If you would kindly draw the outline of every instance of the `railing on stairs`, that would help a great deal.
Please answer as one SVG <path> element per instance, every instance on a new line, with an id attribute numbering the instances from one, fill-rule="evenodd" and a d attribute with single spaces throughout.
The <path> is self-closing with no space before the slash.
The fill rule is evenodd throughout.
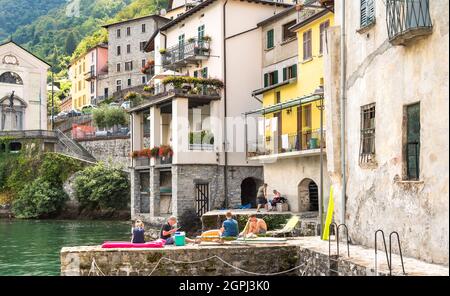
<path id="1" fill-rule="evenodd" d="M 338 225 L 334 222 L 330 224 L 329 228 L 329 232 L 330 234 L 328 239 L 329 243 L 329 274 L 330 276 L 333 271 L 333 273 L 338 274 L 339 272 L 337 268 L 333 270 L 332 263 L 333 263 L 337 266 L 337 265 L 339 261 L 340 253 L 339 249 L 340 243 L 339 235 L 340 229 L 341 227 L 345 228 L 347 241 L 347 253 L 348 257 L 350 257 L 349 244 L 350 243 L 349 236 L 348 227 L 344 224 L 342 224 Z M 337 248 L 337 250 L 336 259 L 333 259 L 331 253 L 331 231 L 334 227 L 335 233 L 335 237 Z"/>
<path id="2" fill-rule="evenodd" d="M 82 160 L 89 162 L 96 162 L 96 160 L 94 156 L 90 153 L 81 145 L 75 141 L 71 139 L 58 129 L 57 131 L 56 129 L 56 135 L 60 143 L 65 147 L 71 152 L 75 154 L 74 156 Z"/>
<path id="3" fill-rule="evenodd" d="M 407 275 L 405 271 L 404 263 L 403 258 L 402 252 L 399 235 L 398 232 L 394 231 L 390 233 L 389 238 L 389 252 L 388 254 L 386 242 L 385 235 L 383 230 L 380 229 L 375 232 L 375 273 L 377 276 L 378 272 L 377 256 L 378 250 L 377 241 L 377 237 L 378 233 L 381 233 L 383 241 L 383 245 L 385 250 L 386 258 L 389 271 L 389 275 L 392 276 L 392 272 L 393 268 L 392 263 L 392 235 L 396 235 L 402 267 L 403 275 Z"/>

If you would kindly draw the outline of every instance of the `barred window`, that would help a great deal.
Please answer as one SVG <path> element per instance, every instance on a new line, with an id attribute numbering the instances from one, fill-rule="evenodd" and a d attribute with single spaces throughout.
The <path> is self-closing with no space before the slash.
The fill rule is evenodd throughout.
<path id="1" fill-rule="evenodd" d="M 360 163 L 369 163 L 374 160 L 375 152 L 375 104 L 370 104 L 361 107 L 361 133 L 360 156 Z"/>

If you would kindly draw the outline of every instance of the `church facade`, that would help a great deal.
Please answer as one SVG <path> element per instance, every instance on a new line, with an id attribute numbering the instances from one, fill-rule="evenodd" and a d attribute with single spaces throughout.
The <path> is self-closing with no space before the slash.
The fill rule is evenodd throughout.
<path id="1" fill-rule="evenodd" d="M 12 41 L 0 45 L 0 132 L 7 131 L 34 130 L 47 130 L 47 92 L 46 88 L 47 74 L 50 65 L 45 62 Z"/>

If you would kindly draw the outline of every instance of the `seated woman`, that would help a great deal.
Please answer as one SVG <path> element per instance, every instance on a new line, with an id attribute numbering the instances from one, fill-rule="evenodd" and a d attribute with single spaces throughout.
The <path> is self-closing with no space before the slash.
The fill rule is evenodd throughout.
<path id="1" fill-rule="evenodd" d="M 132 228 L 132 237 L 131 242 L 134 243 L 145 243 L 145 239 L 144 232 L 145 234 L 144 223 L 140 220 L 136 220 L 135 225 L 136 226 Z"/>
<path id="2" fill-rule="evenodd" d="M 281 202 L 281 193 L 276 190 L 273 190 L 274 197 L 271 201 L 271 203 L 272 207 L 276 207 L 276 204 L 280 202 Z"/>

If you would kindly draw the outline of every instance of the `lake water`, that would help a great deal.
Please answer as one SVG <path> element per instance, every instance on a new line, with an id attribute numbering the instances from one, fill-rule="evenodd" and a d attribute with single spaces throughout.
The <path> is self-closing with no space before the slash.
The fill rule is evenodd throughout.
<path id="1" fill-rule="evenodd" d="M 62 247 L 69 246 L 78 246 L 101 245 L 105 240 L 116 241 L 130 240 L 130 222 L 112 221 L 64 221 L 42 220 L 0 220 L 0 275 L 60 275 L 60 251 Z"/>

